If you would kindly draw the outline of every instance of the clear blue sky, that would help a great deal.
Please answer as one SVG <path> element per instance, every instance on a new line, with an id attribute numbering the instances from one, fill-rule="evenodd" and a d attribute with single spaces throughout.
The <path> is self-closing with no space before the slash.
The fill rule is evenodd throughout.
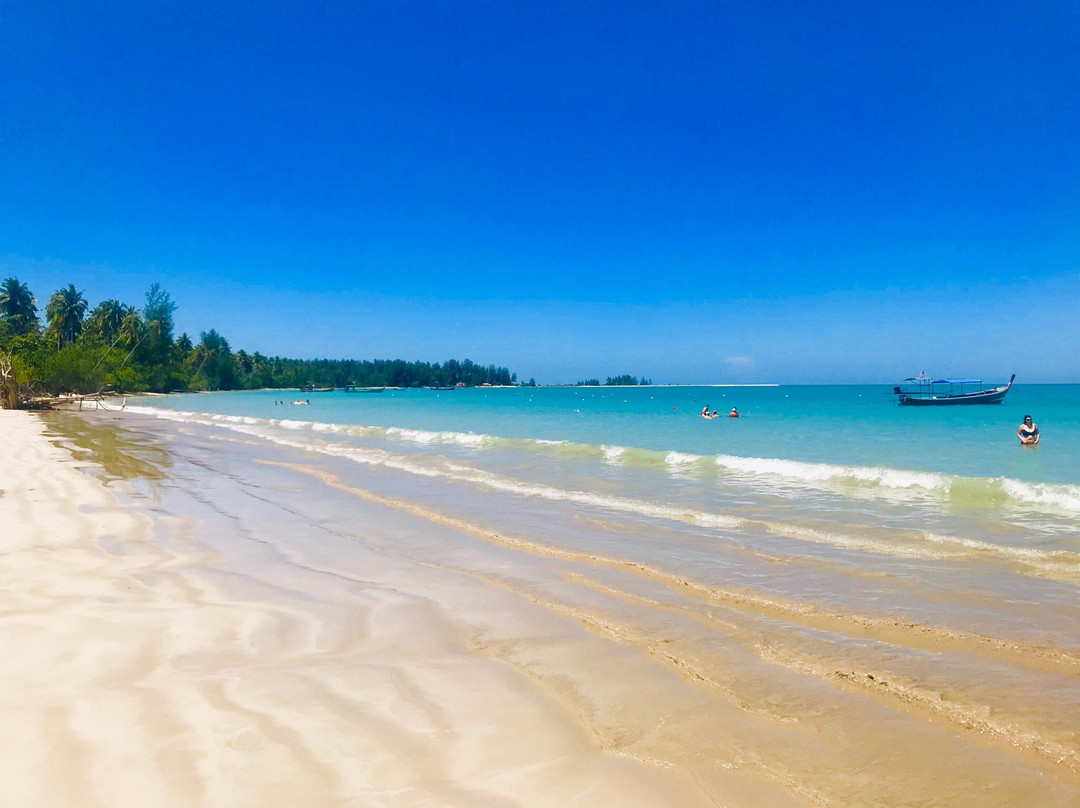
<path id="1" fill-rule="evenodd" d="M 179 304 L 177 327 L 192 334 L 215 327 L 237 348 L 298 357 L 461 359 L 502 365 L 545 384 L 630 372 L 659 382 L 887 381 L 917 373 L 1080 382 L 1080 4 L 1067 2 L 633 2 L 338 0 L 307 2 L 0 0 L 0 277 L 17 276 L 43 301 L 61 284 L 76 283 L 93 305 L 108 296 L 139 304 L 149 283 L 159 281 Z"/>

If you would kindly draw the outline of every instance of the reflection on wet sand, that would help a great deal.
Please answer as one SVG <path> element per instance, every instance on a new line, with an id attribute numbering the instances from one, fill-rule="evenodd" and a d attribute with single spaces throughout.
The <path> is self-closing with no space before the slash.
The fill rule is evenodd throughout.
<path id="1" fill-rule="evenodd" d="M 107 482 L 121 480 L 132 481 L 136 480 L 157 481 L 166 479 L 172 456 L 154 440 L 148 440 L 146 435 L 136 435 L 123 429 L 121 419 L 114 416 L 98 416 L 93 422 L 65 410 L 40 413 L 41 420 L 47 425 L 49 435 L 61 441 L 78 461 L 86 462 L 86 471 L 99 474 Z"/>
<path id="2" fill-rule="evenodd" d="M 281 446 L 205 426 L 89 418 L 86 425 L 48 422 L 53 436 L 140 506 L 184 542 L 151 541 L 136 521 L 123 534 L 131 551 L 121 559 L 72 551 L 60 586 L 38 581 L 16 608 L 38 610 L 55 640 L 68 620 L 81 626 L 80 668 L 53 670 L 57 684 L 83 676 L 83 699 L 113 700 L 155 753 L 155 764 L 142 772 L 159 804 L 277 804 L 453 805 L 788 806 L 1073 806 L 1080 794 L 1080 640 L 1068 631 L 1078 606 L 1037 599 L 1076 591 L 1071 583 L 1026 578 L 1026 601 L 1009 604 L 990 590 L 1001 572 L 986 575 L 983 590 L 942 588 L 936 576 L 912 567 L 883 568 L 879 558 L 758 552 L 752 534 L 727 547 L 722 538 L 749 523 L 711 528 L 632 514 L 480 486 L 464 477 L 426 476 Z M 122 760 L 118 736 L 90 729 L 70 712 L 53 714 L 53 729 L 88 770 Z M 66 500 L 102 497 L 64 477 L 49 495 Z M 65 506 L 66 517 L 101 545 L 120 528 L 97 534 Z M 993 612 L 1032 614 L 1032 632 L 1016 619 L 992 625 Z M 854 584 L 874 593 L 862 599 L 839 591 Z M 155 487 L 148 501 L 137 496 L 144 479 Z M 929 607 L 900 611 L 921 596 Z M 79 787 L 105 794 L 86 776 Z M 40 561 L 25 553 L 27 573 Z M 96 752 L 75 744 L 90 737 Z"/>

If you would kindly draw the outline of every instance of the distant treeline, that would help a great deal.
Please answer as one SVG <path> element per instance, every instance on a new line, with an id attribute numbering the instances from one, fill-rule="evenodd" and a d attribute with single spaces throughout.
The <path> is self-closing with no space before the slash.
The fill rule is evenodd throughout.
<path id="1" fill-rule="evenodd" d="M 642 377 L 639 379 L 631 375 L 622 375 L 607 378 L 603 385 L 619 386 L 651 385 L 653 380 Z M 587 380 L 578 380 L 577 386 L 600 386 L 601 382 L 597 379 L 589 379 Z"/>
<path id="2" fill-rule="evenodd" d="M 481 366 L 467 359 L 462 361 L 450 360 L 443 363 L 409 362 L 402 360 L 300 360 L 262 357 L 258 354 L 247 355 L 241 350 L 234 355 L 240 373 L 254 382 L 243 387 L 297 387 L 312 383 L 318 386 L 331 386 L 340 387 L 352 384 L 367 387 L 407 387 L 454 386 L 460 383 L 467 386 L 492 385 L 512 385 L 517 383 L 517 376 L 505 368 L 492 365 Z"/>
<path id="3" fill-rule="evenodd" d="M 397 387 L 503 385 L 516 384 L 516 375 L 505 368 L 452 359 L 442 364 L 396 360 L 304 360 L 273 357 L 231 349 L 226 338 L 213 329 L 201 333 L 197 344 L 186 333 L 174 338 L 173 317 L 177 307 L 168 293 L 155 283 L 147 290 L 145 304 L 140 310 L 117 300 L 105 300 L 90 311 L 83 292 L 70 285 L 55 292 L 46 303 L 44 327 L 39 318 L 37 301 L 25 284 L 8 277 L 0 287 L 0 402 L 11 408 L 37 394 L 90 393 L 106 390 L 118 392 L 159 392 L 324 386 L 393 386 Z"/>

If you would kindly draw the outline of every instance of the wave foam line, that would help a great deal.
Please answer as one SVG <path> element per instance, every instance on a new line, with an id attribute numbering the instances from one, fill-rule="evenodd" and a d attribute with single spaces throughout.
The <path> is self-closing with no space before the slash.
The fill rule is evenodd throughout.
<path id="1" fill-rule="evenodd" d="M 202 414 L 149 408 L 149 414 L 168 413 L 164 418 L 227 428 L 292 448 L 320 452 L 367 465 L 379 465 L 419 476 L 462 482 L 519 496 L 540 498 L 731 531 L 756 529 L 777 537 L 905 559 L 973 561 L 983 559 L 1004 563 L 1019 573 L 1069 582 L 1080 582 L 1080 554 L 1069 551 L 1051 551 L 993 544 L 972 539 L 922 532 L 903 533 L 893 541 L 861 534 L 844 534 L 787 523 L 747 519 L 684 507 L 658 504 L 638 499 L 564 489 L 540 483 L 527 483 L 462 464 L 444 460 L 441 468 L 433 467 L 431 458 L 425 463 L 384 450 L 293 439 L 259 426 L 281 426 L 280 422 L 269 420 L 254 425 L 241 416 L 219 416 L 207 418 Z"/>
<path id="2" fill-rule="evenodd" d="M 961 649 L 1037 670 L 1075 675 L 1080 668 L 1080 654 L 1055 647 L 1011 641 L 945 627 L 912 623 L 906 619 L 833 612 L 809 603 L 737 589 L 711 586 L 633 560 L 542 545 L 525 539 L 506 536 L 439 513 L 404 500 L 392 500 L 345 483 L 332 474 L 306 466 L 272 461 L 259 461 L 311 474 L 336 488 L 411 511 L 423 517 L 514 548 L 549 557 L 562 558 L 624 571 L 664 584 L 674 592 L 691 595 L 718 606 L 791 622 L 805 627 L 853 636 L 864 636 L 884 642 L 930 651 Z M 422 476 L 446 478 L 445 471 L 410 463 L 406 459 L 382 450 L 364 450 L 333 445 L 322 448 L 323 453 L 346 457 L 366 464 L 383 465 Z M 567 492 L 547 486 L 534 487 L 509 481 L 514 486 L 506 490 L 553 491 L 557 498 L 566 499 L 563 494 L 582 494 L 584 503 L 608 507 L 622 503 L 637 509 L 637 500 L 601 497 L 580 492 Z M 319 452 L 310 442 L 294 441 L 262 433 L 241 422 L 226 422 L 231 429 L 294 448 Z M 674 509 L 654 508 L 645 503 L 647 514 L 672 519 L 671 514 L 686 512 Z M 495 475 L 466 467 L 460 467 L 476 475 L 474 479 L 500 481 Z M 221 421 L 195 419 L 196 423 L 222 426 Z M 745 526 L 756 523 L 713 515 Z M 1007 550 L 988 544 L 990 550 Z M 836 539 L 823 534 L 822 539 Z"/>
<path id="3" fill-rule="evenodd" d="M 974 507 L 1007 504 L 1044 511 L 1048 507 L 1073 514 L 1080 514 L 1080 486 L 1061 483 L 1034 483 L 1002 477 L 984 478 L 878 467 L 851 466 L 769 458 L 760 458 L 720 455 L 715 458 L 717 466 L 724 470 L 751 475 L 777 477 L 795 483 L 859 489 L 872 493 L 876 491 L 921 491 L 934 497 L 946 499 L 955 504 Z"/>
<path id="4" fill-rule="evenodd" d="M 905 533 L 904 538 L 908 543 L 902 544 L 862 534 L 843 534 L 790 524 L 762 521 L 757 524 L 772 535 L 852 550 L 910 559 L 936 560 L 975 561 L 981 559 L 1006 563 L 1020 573 L 1067 582 L 1080 583 L 1080 554 L 1062 550 L 1047 550 L 998 544 L 962 537 L 950 536 L 924 531 Z"/>
<path id="5" fill-rule="evenodd" d="M 907 492 L 945 501 L 963 507 L 1011 507 L 1080 515 L 1080 485 L 1028 482 L 1004 477 L 984 478 L 879 467 L 806 462 L 794 460 L 723 455 L 708 456 L 614 445 L 594 445 L 563 441 L 526 438 L 507 438 L 482 434 L 387 427 L 329 424 L 291 419 L 259 419 L 248 416 L 211 415 L 152 407 L 128 406 L 128 411 L 168 418 L 175 417 L 184 420 L 208 418 L 217 424 L 266 424 L 297 431 L 301 430 L 403 441 L 421 445 L 454 445 L 472 449 L 514 449 L 538 452 L 566 458 L 596 459 L 604 462 L 658 468 L 674 474 L 697 473 L 713 468 L 738 475 L 778 479 L 792 484 L 886 497 Z"/>

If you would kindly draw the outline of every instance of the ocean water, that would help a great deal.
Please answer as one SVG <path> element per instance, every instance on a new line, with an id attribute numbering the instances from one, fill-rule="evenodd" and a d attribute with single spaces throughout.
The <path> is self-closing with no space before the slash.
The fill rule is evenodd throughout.
<path id="1" fill-rule="evenodd" d="M 886 386 L 482 388 L 451 391 L 391 390 L 376 394 L 269 391 L 203 394 L 133 399 L 132 406 L 231 417 L 213 419 L 222 424 L 250 418 L 270 429 L 344 435 L 358 442 L 382 440 L 403 449 L 424 445 L 537 453 L 547 461 L 553 454 L 675 469 L 684 466 L 766 480 L 808 484 L 833 482 L 851 488 L 909 490 L 916 495 L 937 492 L 974 505 L 1028 506 L 1080 512 L 1080 385 L 1017 385 L 1002 405 L 931 408 L 899 408 Z M 1014 434 L 1024 414 L 1032 413 L 1044 436 L 1040 447 L 1021 449 Z M 698 414 L 706 406 L 724 416 L 735 406 L 743 417 L 704 420 Z M 276 401 L 309 400 L 307 406 L 275 405 Z"/>
<path id="2" fill-rule="evenodd" d="M 337 497 L 375 497 L 473 537 L 488 553 L 398 538 L 387 552 L 458 570 L 566 615 L 709 690 L 717 770 L 758 765 L 769 779 L 811 804 L 1070 805 L 1080 791 L 1080 385 L 1016 385 L 1002 406 L 900 408 L 885 386 L 686 387 L 391 390 L 376 394 L 269 391 L 128 399 L 125 412 L 160 434 L 190 435 L 212 443 L 301 452 Z M 343 504 L 328 510 L 286 487 L 273 495 L 340 535 L 366 535 Z M 1043 442 L 1036 448 L 1020 447 L 1015 432 L 1025 413 L 1039 424 Z M 742 418 L 701 419 L 703 406 L 725 414 L 736 406 Z M 890 735 L 887 753 L 864 742 L 884 730 Z M 833 775 L 840 759 L 866 777 Z M 765 750 L 783 748 L 781 763 Z"/>
<path id="3" fill-rule="evenodd" d="M 713 565 L 698 538 L 717 539 L 715 547 L 739 545 L 786 557 L 813 557 L 869 569 L 938 574 L 933 562 L 949 562 L 951 575 L 970 575 L 972 582 L 1008 573 L 1026 582 L 1011 594 L 1052 581 L 1076 585 L 1080 576 L 1080 386 L 1015 386 L 1004 405 L 935 408 L 898 407 L 886 386 L 484 388 L 449 391 L 391 390 L 374 394 L 277 391 L 182 395 L 130 401 L 126 410 L 243 433 L 259 439 L 468 490 L 459 500 L 482 512 L 504 513 L 507 499 L 533 513 L 537 531 L 553 513 L 574 514 L 580 509 L 625 521 L 659 522 L 666 530 L 705 529 L 681 556 L 682 537 L 665 547 L 675 570 L 699 575 Z M 1021 447 L 1014 433 L 1024 414 L 1031 413 L 1043 435 L 1039 447 Z M 784 582 L 786 595 L 817 597 L 813 575 Z M 704 406 L 724 414 L 737 406 L 741 418 L 701 419 Z M 1080 639 L 1080 621 L 1064 626 L 1071 640 Z M 860 600 L 839 587 L 829 598 Z M 1052 633 L 1064 627 L 1057 621 L 1034 629 Z M 1055 591 L 1052 600 L 1073 598 L 1075 590 Z M 992 613 L 988 623 L 1011 620 Z"/>

